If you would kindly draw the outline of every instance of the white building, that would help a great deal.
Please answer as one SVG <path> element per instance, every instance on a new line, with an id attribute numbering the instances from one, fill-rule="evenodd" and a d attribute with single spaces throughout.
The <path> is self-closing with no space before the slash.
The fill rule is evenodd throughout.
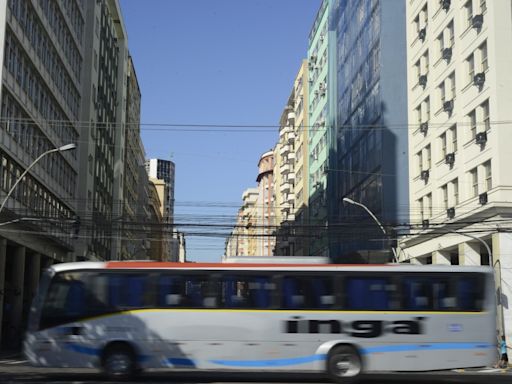
<path id="1" fill-rule="evenodd" d="M 512 69 L 512 2 L 508 0 L 407 0 L 407 22 L 409 139 L 410 219 L 413 226 L 412 235 L 400 241 L 400 260 L 419 263 L 476 265 L 494 263 L 497 271 L 497 284 L 503 300 L 512 300 L 511 289 L 505 282 L 512 279 L 512 236 L 506 232 L 512 228 L 512 173 L 508 167 L 512 162 Z M 499 323 L 512 324 L 512 310 L 499 307 Z M 505 329 L 509 341 L 512 336 L 512 327 Z"/>

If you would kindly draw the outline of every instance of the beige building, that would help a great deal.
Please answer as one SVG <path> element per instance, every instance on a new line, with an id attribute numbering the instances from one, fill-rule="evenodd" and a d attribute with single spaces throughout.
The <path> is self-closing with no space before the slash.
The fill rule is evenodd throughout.
<path id="1" fill-rule="evenodd" d="M 470 265 L 491 264 L 495 265 L 502 302 L 511 302 L 512 293 L 506 281 L 512 281 L 512 238 L 508 233 L 512 223 L 512 173 L 508 167 L 512 162 L 511 142 L 512 100 L 512 3 L 508 0 L 485 0 L 447 1 L 414 0 L 407 2 L 408 95 L 409 103 L 410 220 L 414 229 L 411 235 L 401 241 L 399 255 L 401 261 L 426 264 L 457 264 Z M 512 310 L 499 306 L 499 328 L 512 323 Z M 510 325 L 505 331 L 509 341 L 512 336 Z"/>
<path id="2" fill-rule="evenodd" d="M 236 224 L 234 230 L 228 238 L 226 244 L 225 257 L 246 256 L 257 256 L 257 240 L 256 236 L 257 214 L 256 205 L 258 197 L 258 188 L 250 188 L 245 190 L 242 197 L 243 203 L 238 212 Z"/>
<path id="3" fill-rule="evenodd" d="M 273 151 L 268 151 L 261 156 L 258 165 L 258 174 L 257 178 L 258 186 L 258 197 L 256 203 L 256 229 L 255 233 L 256 237 L 256 252 L 257 256 L 273 256 L 275 245 L 275 237 L 274 233 L 276 227 L 274 207 L 274 156 Z"/>

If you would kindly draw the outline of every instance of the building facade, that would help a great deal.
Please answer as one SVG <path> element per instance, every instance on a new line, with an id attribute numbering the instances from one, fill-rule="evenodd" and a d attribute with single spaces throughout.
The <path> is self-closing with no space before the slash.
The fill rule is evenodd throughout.
<path id="1" fill-rule="evenodd" d="M 512 87 L 512 51 L 504 47 L 512 47 L 512 5 L 510 1 L 485 1 L 475 0 L 434 2 L 417 0 L 407 4 L 408 90 L 409 104 L 410 221 L 414 231 L 400 243 L 400 261 L 425 264 L 493 265 L 496 269 L 497 289 L 499 293 L 498 320 L 499 329 L 510 342 L 512 335 L 511 324 L 512 312 L 506 304 L 512 293 L 506 282 L 511 280 L 512 242 L 507 232 L 511 226 L 512 174 L 508 168 L 512 160 L 512 152 L 509 147 L 512 137 L 508 124 L 512 119 L 511 98 L 509 91 Z"/>
<path id="2" fill-rule="evenodd" d="M 328 24 L 329 20 L 329 0 L 323 0 L 309 35 L 308 44 L 308 51 L 309 73 L 308 80 L 309 90 L 308 94 L 309 128 L 309 149 L 307 153 L 309 167 L 306 178 L 308 179 L 309 213 L 309 232 L 312 236 L 310 240 L 309 254 L 317 256 L 328 256 L 328 241 L 326 228 L 327 224 L 327 181 L 328 155 L 328 134 L 327 123 L 329 119 L 328 98 L 329 38 Z"/>
<path id="3" fill-rule="evenodd" d="M 408 157 L 407 116 L 407 85 L 405 1 L 338 0 L 331 2 L 329 12 L 329 29 L 334 37 L 328 41 L 335 46 L 329 49 L 329 90 L 335 88 L 329 106 L 330 126 L 329 153 L 327 175 L 329 238 L 329 255 L 334 262 L 375 262 L 391 260 L 390 243 L 373 219 L 360 207 L 344 203 L 344 197 L 365 205 L 384 223 L 395 223 L 404 221 L 408 214 Z"/>
<path id="4" fill-rule="evenodd" d="M 163 208 L 162 216 L 166 227 L 164 236 L 167 244 L 165 248 L 168 252 L 166 259 L 173 261 L 178 261 L 178 255 L 172 251 L 177 249 L 176 245 L 178 242 L 177 232 L 174 227 L 174 198 L 175 176 L 175 165 L 171 160 L 155 159 L 148 159 L 146 162 L 146 170 L 150 178 L 158 179 L 163 181 L 165 186 L 164 196 L 162 196 Z"/>
<path id="5" fill-rule="evenodd" d="M 276 226 L 274 206 L 274 155 L 272 150 L 262 155 L 258 163 L 258 174 L 257 178 L 258 188 L 258 196 L 256 204 L 256 229 L 255 234 L 257 241 L 256 248 L 257 256 L 273 256 L 275 245 L 275 234 Z"/>
<path id="6" fill-rule="evenodd" d="M 126 86 L 128 59 L 127 37 L 118 0 L 84 1 L 86 20 L 84 31 L 85 47 L 85 54 L 83 80 L 83 101 L 80 121 L 82 121 L 79 151 L 80 157 L 80 164 L 77 195 L 78 199 L 78 211 L 83 223 L 82 230 L 85 235 L 77 242 L 76 255 L 84 259 L 117 260 L 121 258 L 121 242 L 122 232 L 121 225 L 123 200 L 125 136 L 126 120 Z"/>
<path id="7" fill-rule="evenodd" d="M 82 72 L 84 65 L 84 49 L 85 10 L 81 1 L 53 2 L 9 1 L 1 0 L 0 5 L 0 68 L 1 81 L 0 96 L 0 185 L 2 201 L 0 239 L 0 348 L 13 348 L 18 346 L 26 323 L 26 315 L 37 286 L 41 269 L 55 262 L 72 261 L 76 233 L 71 224 L 77 213 L 77 197 L 75 188 L 78 176 L 78 154 L 76 149 L 64 152 L 50 151 L 68 144 L 78 145 L 80 132 L 80 109 L 82 98 Z"/>

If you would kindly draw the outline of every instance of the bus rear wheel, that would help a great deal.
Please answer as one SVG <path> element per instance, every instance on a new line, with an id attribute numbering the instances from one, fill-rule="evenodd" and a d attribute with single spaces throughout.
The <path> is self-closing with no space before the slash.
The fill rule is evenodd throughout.
<path id="1" fill-rule="evenodd" d="M 327 363 L 327 372 L 331 380 L 338 383 L 355 383 L 362 370 L 362 360 L 360 355 L 355 348 L 347 345 L 344 345 L 333 348 L 331 352 L 329 353 Z"/>
<path id="2" fill-rule="evenodd" d="M 107 377 L 112 380 L 124 380 L 133 376 L 137 371 L 134 352 L 129 346 L 120 344 L 118 345 L 112 345 L 105 350 L 102 361 L 102 368 Z"/>

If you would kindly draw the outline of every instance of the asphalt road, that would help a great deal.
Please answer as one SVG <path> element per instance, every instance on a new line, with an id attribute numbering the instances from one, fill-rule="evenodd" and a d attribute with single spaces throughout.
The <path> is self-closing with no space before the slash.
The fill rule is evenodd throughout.
<path id="1" fill-rule="evenodd" d="M 211 373 L 213 372 L 167 371 L 154 370 L 143 374 L 131 381 L 127 381 L 123 383 L 169 383 L 174 384 L 205 383 L 293 383 L 297 384 L 306 383 L 330 383 L 327 378 L 312 374 L 277 374 L 249 373 L 237 374 L 221 372 Z M 488 369 L 469 370 L 410 373 L 379 373 L 366 375 L 361 378 L 360 384 L 423 383 L 476 383 L 480 384 L 505 383 L 512 383 L 512 370 Z M 76 384 L 109 383 L 105 378 L 95 370 L 76 369 L 56 369 L 34 368 L 28 365 L 22 359 L 0 359 L 0 383 L 4 384 L 11 383 L 71 383 Z"/>

